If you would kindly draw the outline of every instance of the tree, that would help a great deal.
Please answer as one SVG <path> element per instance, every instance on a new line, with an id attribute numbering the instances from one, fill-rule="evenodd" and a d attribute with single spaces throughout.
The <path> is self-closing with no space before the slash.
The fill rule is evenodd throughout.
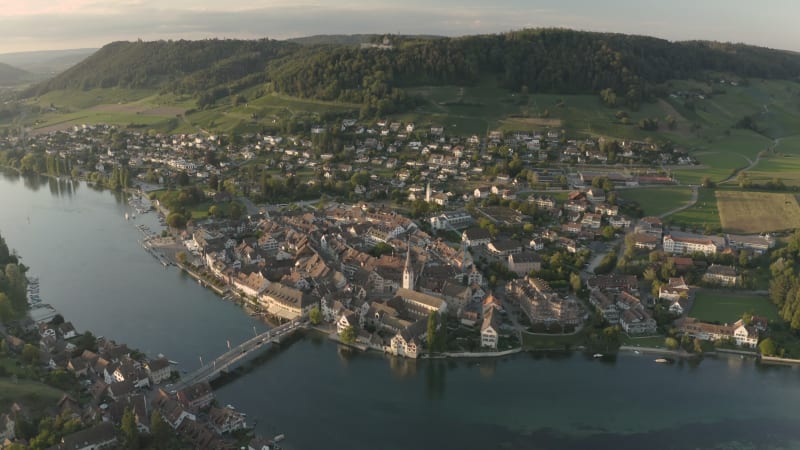
<path id="1" fill-rule="evenodd" d="M 167 224 L 171 227 L 180 229 L 184 228 L 186 224 L 188 219 L 184 215 L 177 212 L 173 212 L 168 215 L 166 220 Z"/>
<path id="2" fill-rule="evenodd" d="M 158 410 L 155 410 L 151 416 L 150 427 L 150 431 L 155 445 L 157 449 L 165 448 L 164 444 L 168 442 L 173 437 L 171 431 Z"/>
<path id="3" fill-rule="evenodd" d="M 341 340 L 346 344 L 353 344 L 355 341 L 357 336 L 355 328 L 352 325 L 345 328 L 342 332 L 340 336 Z"/>
<path id="4" fill-rule="evenodd" d="M 309 312 L 309 316 L 310 322 L 314 325 L 318 325 L 322 320 L 322 314 L 319 307 L 317 306 L 313 306 Z"/>
<path id="5" fill-rule="evenodd" d="M 693 344 L 693 349 L 694 353 L 701 354 L 703 353 L 702 342 L 700 339 L 695 338 Z"/>
<path id="6" fill-rule="evenodd" d="M 85 350 L 89 350 L 93 352 L 97 352 L 97 340 L 91 332 L 87 331 L 82 334 L 83 335 L 78 336 L 75 343 L 78 349 Z"/>
<path id="7" fill-rule="evenodd" d="M 135 417 L 131 408 L 126 408 L 121 421 L 121 429 L 125 443 L 125 448 L 134 449 L 138 449 L 139 445 L 139 435 Z"/>
<path id="8" fill-rule="evenodd" d="M 679 345 L 679 344 L 678 340 L 672 337 L 667 337 L 665 340 L 665 345 L 668 349 L 673 350 L 677 349 Z"/>
<path id="9" fill-rule="evenodd" d="M 29 364 L 33 364 L 40 359 L 40 351 L 38 347 L 30 344 L 25 344 L 22 351 L 21 355 L 23 360 Z"/>
<path id="10" fill-rule="evenodd" d="M 188 259 L 186 252 L 182 251 L 180 251 L 176 253 L 176 258 L 180 264 L 185 265 Z"/>
<path id="11" fill-rule="evenodd" d="M 428 318 L 427 329 L 427 335 L 428 349 L 432 352 L 439 347 L 437 340 L 437 333 L 439 326 L 439 316 L 437 312 L 431 311 Z"/>
<path id="12" fill-rule="evenodd" d="M 770 338 L 765 338 L 758 346 L 760 353 L 764 356 L 773 356 L 777 354 L 777 346 L 774 341 Z"/>
<path id="13" fill-rule="evenodd" d="M 576 292 L 580 291 L 583 285 L 580 275 L 574 272 L 573 272 L 571 273 L 570 274 L 570 284 L 574 292 Z"/>

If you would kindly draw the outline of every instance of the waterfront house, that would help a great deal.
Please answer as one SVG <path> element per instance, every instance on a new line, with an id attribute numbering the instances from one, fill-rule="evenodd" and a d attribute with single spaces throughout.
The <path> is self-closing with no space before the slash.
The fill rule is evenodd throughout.
<path id="1" fill-rule="evenodd" d="M 258 300 L 260 304 L 268 309 L 269 314 L 287 319 L 292 320 L 307 314 L 310 309 L 318 303 L 311 296 L 297 289 L 279 282 L 277 283 L 272 283 L 259 295 Z"/>
<path id="2" fill-rule="evenodd" d="M 396 333 L 390 340 L 389 352 L 393 355 L 416 359 L 419 355 L 421 351 L 420 345 L 420 340 L 425 336 L 427 324 L 427 319 L 420 319 L 415 322 L 404 329 Z"/>
<path id="3" fill-rule="evenodd" d="M 214 395 L 210 385 L 208 382 L 200 382 L 178 391 L 176 395 L 177 399 L 183 406 L 191 411 L 197 411 L 206 407 L 210 404 L 214 398 Z"/>
<path id="4" fill-rule="evenodd" d="M 340 335 L 349 327 L 356 329 L 358 329 L 360 324 L 358 317 L 354 311 L 348 310 L 344 310 L 340 316 L 336 323 L 337 327 L 337 334 Z"/>
<path id="5" fill-rule="evenodd" d="M 268 286 L 269 282 L 260 271 L 256 270 L 250 273 L 239 272 L 235 278 L 233 278 L 233 287 L 246 296 L 254 298 L 258 297 Z"/>
<path id="6" fill-rule="evenodd" d="M 490 308 L 484 316 L 483 322 L 481 328 L 481 346 L 497 350 L 497 348 L 500 332 L 501 321 L 499 312 L 493 308 Z"/>
<path id="7" fill-rule="evenodd" d="M 759 332 L 754 326 L 745 326 L 741 319 L 732 324 L 727 324 L 719 325 L 702 322 L 695 318 L 689 317 L 675 321 L 676 328 L 681 332 L 702 340 L 714 341 L 723 340 L 730 340 L 740 346 L 751 347 L 755 347 L 758 342 Z"/>
<path id="8" fill-rule="evenodd" d="M 209 421 L 214 431 L 218 434 L 222 435 L 222 434 L 246 428 L 247 428 L 245 414 L 236 411 L 231 407 L 229 406 L 224 408 L 211 407 L 208 414 Z"/>
<path id="9" fill-rule="evenodd" d="M 168 359 L 162 357 L 148 361 L 145 365 L 145 368 L 151 380 L 152 385 L 159 384 L 165 380 L 169 379 L 171 375 L 171 365 Z"/>

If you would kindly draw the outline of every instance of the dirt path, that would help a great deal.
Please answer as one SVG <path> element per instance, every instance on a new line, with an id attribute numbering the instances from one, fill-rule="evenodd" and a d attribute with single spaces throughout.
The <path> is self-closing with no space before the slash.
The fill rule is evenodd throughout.
<path id="1" fill-rule="evenodd" d="M 659 218 L 664 218 L 671 215 L 679 212 L 689 208 L 695 205 L 698 199 L 698 187 L 692 185 L 692 197 L 689 202 L 684 205 L 659 215 Z"/>

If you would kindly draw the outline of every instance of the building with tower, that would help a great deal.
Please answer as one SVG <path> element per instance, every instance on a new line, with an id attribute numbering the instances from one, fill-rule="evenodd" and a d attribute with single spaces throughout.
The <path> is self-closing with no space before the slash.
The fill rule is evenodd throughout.
<path id="1" fill-rule="evenodd" d="M 409 246 L 403 272 L 402 281 L 402 287 L 405 289 L 412 290 L 413 292 L 415 285 L 415 278 L 413 270 L 410 259 L 410 246 Z"/>

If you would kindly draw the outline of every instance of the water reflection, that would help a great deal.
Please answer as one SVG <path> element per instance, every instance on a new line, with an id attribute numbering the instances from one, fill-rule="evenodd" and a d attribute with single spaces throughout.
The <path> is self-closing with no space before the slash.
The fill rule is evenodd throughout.
<path id="1" fill-rule="evenodd" d="M 447 369 L 447 362 L 442 360 L 429 360 L 425 371 L 426 381 L 426 390 L 427 398 L 431 400 L 438 400 L 444 397 L 446 375 Z"/>
<path id="2" fill-rule="evenodd" d="M 414 378 L 417 374 L 417 360 L 415 359 L 404 358 L 392 356 L 387 356 L 387 357 L 392 375 L 396 378 Z"/>

